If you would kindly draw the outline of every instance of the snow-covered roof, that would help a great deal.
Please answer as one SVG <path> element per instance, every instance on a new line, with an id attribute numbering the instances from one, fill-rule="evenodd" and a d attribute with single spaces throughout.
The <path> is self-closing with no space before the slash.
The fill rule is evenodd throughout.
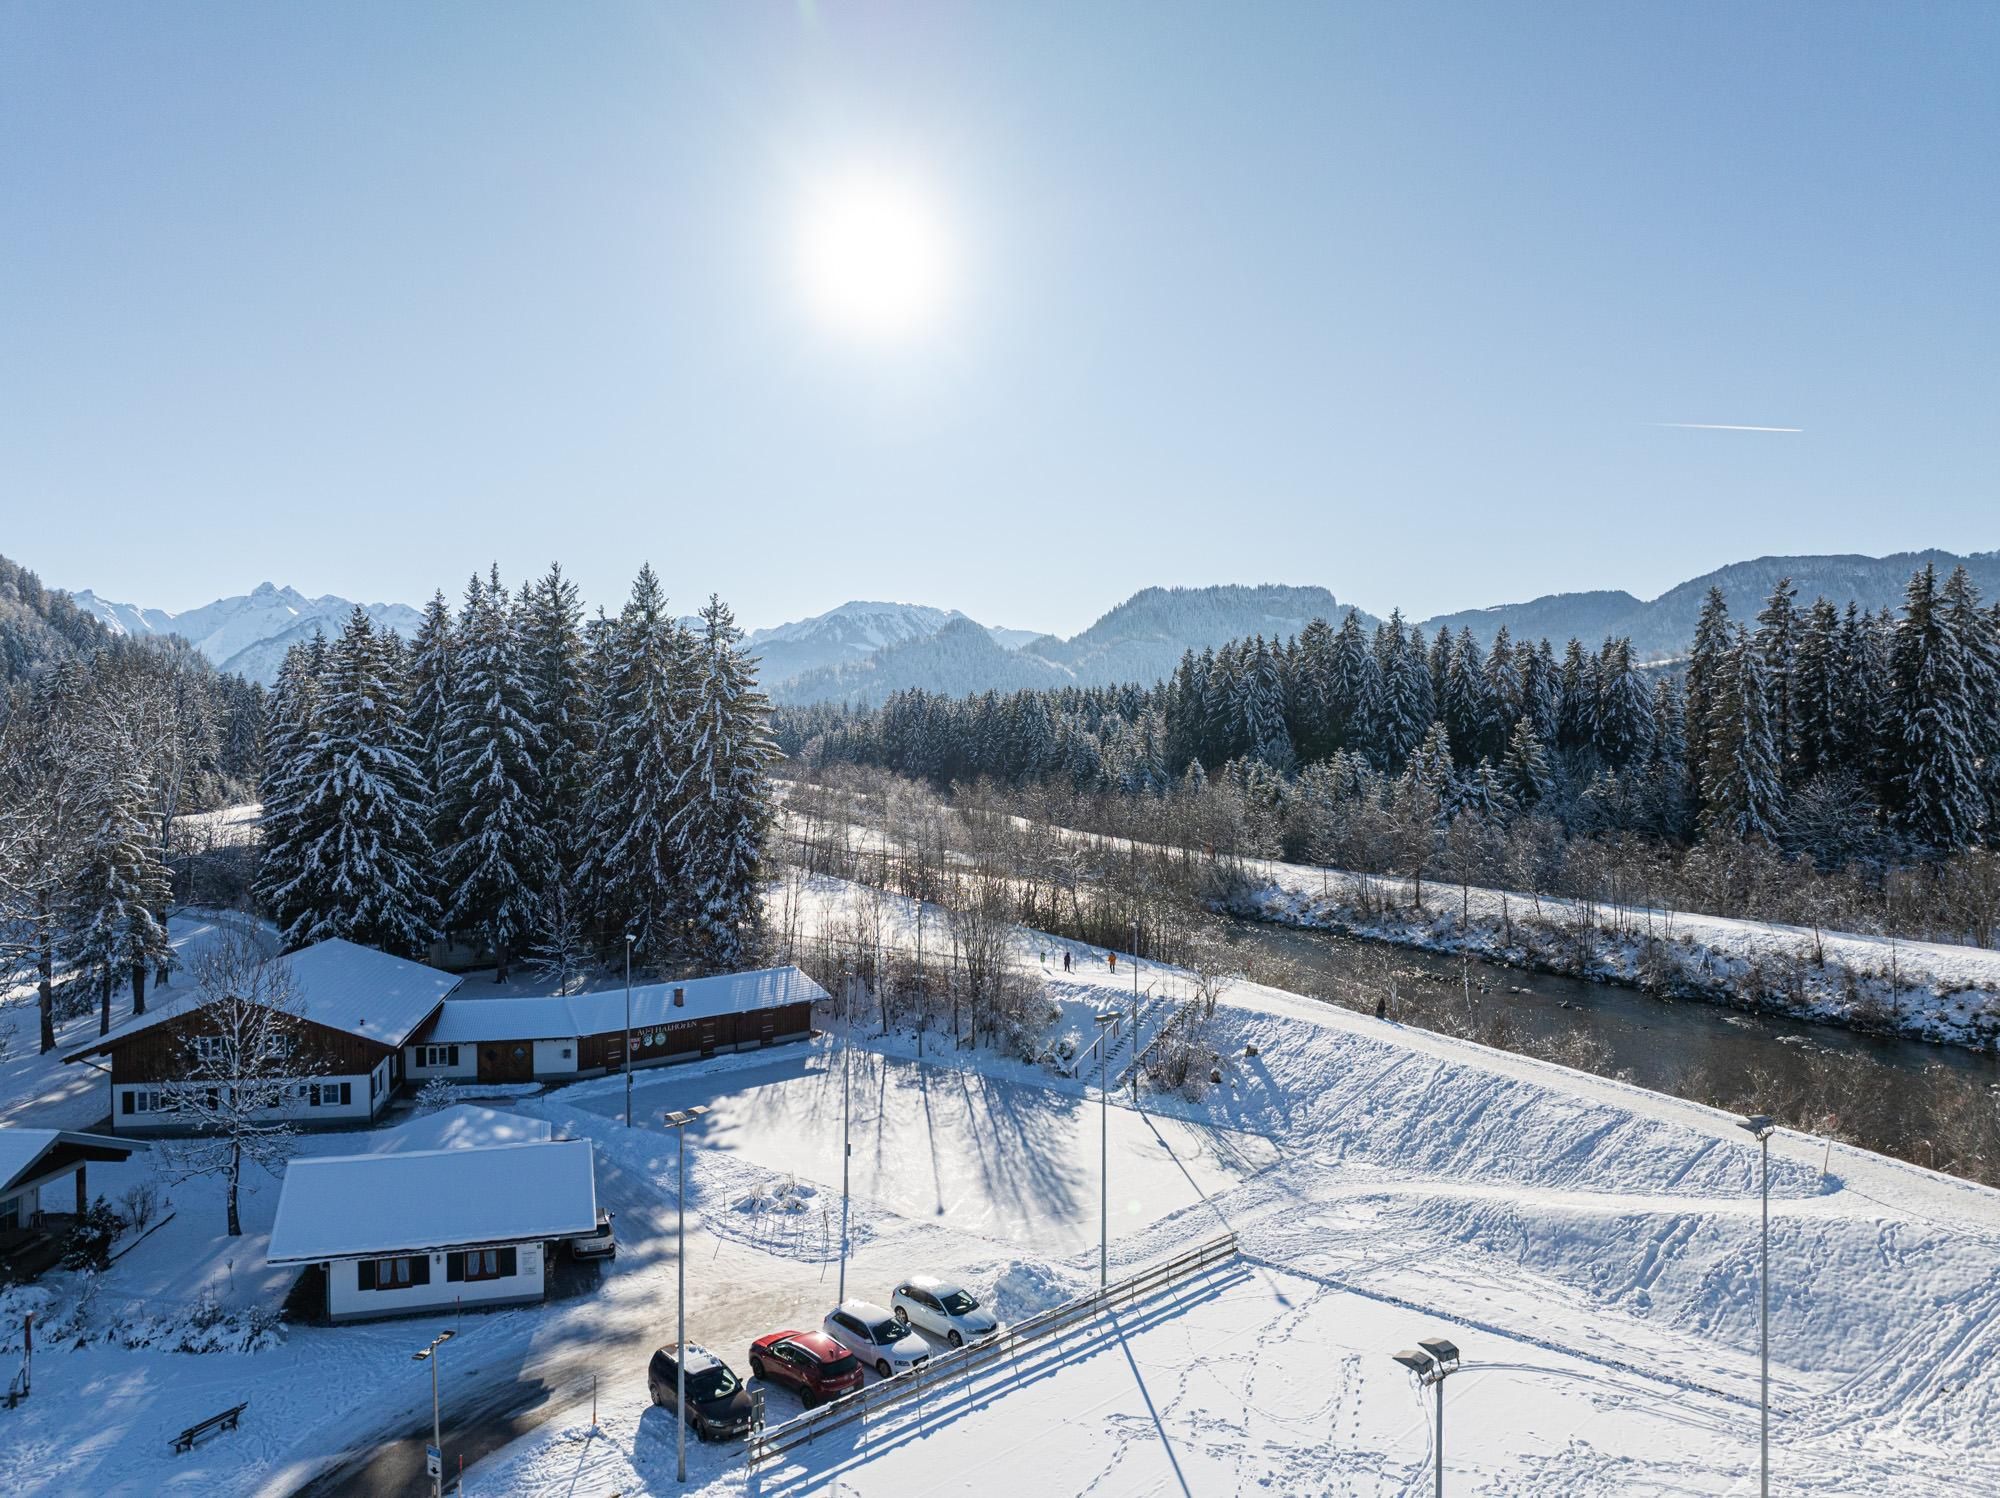
<path id="1" fill-rule="evenodd" d="M 298 1015 L 306 1020 L 390 1047 L 401 1046 L 461 982 L 463 978 L 336 937 L 309 946 L 278 960 L 288 967 Z M 162 1003 L 156 993 L 154 1006 L 144 1015 L 130 1020 L 65 1055 L 66 1062 L 106 1050 L 130 1036 L 198 1007 L 203 997 L 195 990 L 184 990 Z"/>
<path id="2" fill-rule="evenodd" d="M 546 1141 L 553 1136 L 553 1127 L 548 1121 L 468 1103 L 453 1105 L 367 1136 L 370 1153 L 480 1148 L 496 1145 Z"/>
<path id="3" fill-rule="evenodd" d="M 492 1041 L 571 1038 L 583 1033 L 576 1029 L 569 998 L 552 996 L 529 997 L 456 998 L 446 1002 L 436 1021 L 422 1036 L 423 1043 L 478 1043 Z"/>
<path id="4" fill-rule="evenodd" d="M 589 1140 L 544 1140 L 470 1148 L 394 1151 L 354 1156 L 294 1158 L 288 1165 L 266 1257 L 274 1265 L 554 1239 L 591 1233 L 597 1225 L 592 1146 Z"/>
<path id="5" fill-rule="evenodd" d="M 455 999 L 446 1002 L 435 1023 L 420 1037 L 423 1043 L 478 1043 L 490 1041 L 563 1038 L 616 1033 L 626 1026 L 626 996 L 623 987 L 566 997 Z M 826 991 L 794 966 L 636 986 L 631 995 L 631 1024 L 634 1029 L 826 999 Z M 677 986 L 685 991 L 685 1005 L 676 1007 L 672 997 Z"/>
<path id="6" fill-rule="evenodd" d="M 68 1144 L 91 1150 L 115 1151 L 117 1159 L 126 1159 L 137 1146 L 129 1140 L 96 1134 L 61 1130 L 0 1127 L 0 1190 L 4 1190 L 35 1173 L 36 1164 L 59 1144 Z"/>

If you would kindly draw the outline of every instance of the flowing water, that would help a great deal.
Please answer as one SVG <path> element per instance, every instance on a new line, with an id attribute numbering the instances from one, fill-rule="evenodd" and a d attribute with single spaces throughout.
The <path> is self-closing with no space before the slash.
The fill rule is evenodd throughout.
<path id="1" fill-rule="evenodd" d="M 1923 1164 L 1985 1178 L 2000 1164 L 2000 1057 L 1960 1047 L 1865 1034 L 1785 1016 L 1740 1012 L 1699 1000 L 1665 998 L 1631 987 L 1526 972 L 1453 956 L 1389 948 L 1330 933 L 1236 920 L 1229 935 L 1253 977 L 1371 1013 L 1380 995 L 1391 1019 L 1627 1079 L 1642 1087 L 1721 1106 L 1757 1106 L 1797 1125 Z"/>

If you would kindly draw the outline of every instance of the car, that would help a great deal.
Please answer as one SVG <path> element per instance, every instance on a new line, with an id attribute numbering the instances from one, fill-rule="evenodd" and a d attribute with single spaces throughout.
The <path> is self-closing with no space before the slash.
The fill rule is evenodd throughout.
<path id="1" fill-rule="evenodd" d="M 747 1435 L 755 1419 L 755 1402 L 743 1383 L 727 1364 L 696 1344 L 686 1344 L 684 1370 L 678 1361 L 682 1349 L 672 1344 L 654 1352 L 647 1373 L 652 1402 L 678 1415 L 677 1376 L 684 1372 L 687 1406 L 685 1422 L 701 1440 L 717 1440 Z"/>
<path id="2" fill-rule="evenodd" d="M 597 1226 L 593 1232 L 576 1236 L 567 1240 L 571 1257 L 576 1260 L 605 1259 L 615 1258 L 616 1242 L 612 1224 L 614 1213 L 600 1209 L 597 1213 Z"/>
<path id="3" fill-rule="evenodd" d="M 864 1372 L 855 1355 L 824 1332 L 786 1331 L 772 1332 L 754 1342 L 749 1349 L 749 1364 L 752 1376 L 796 1391 L 808 1409 L 862 1387 Z"/>
<path id="4" fill-rule="evenodd" d="M 888 1310 L 864 1300 L 846 1300 L 824 1318 L 822 1331 L 885 1379 L 929 1361 L 929 1346 Z"/>
<path id="5" fill-rule="evenodd" d="M 899 1285 L 890 1299 L 894 1314 L 902 1323 L 947 1341 L 953 1348 L 994 1334 L 998 1328 L 997 1319 L 959 1285 L 931 1276 L 914 1276 Z"/>

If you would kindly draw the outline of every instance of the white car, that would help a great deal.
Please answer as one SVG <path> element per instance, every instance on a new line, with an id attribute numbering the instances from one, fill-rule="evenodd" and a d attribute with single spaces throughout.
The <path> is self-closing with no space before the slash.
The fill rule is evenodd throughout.
<path id="1" fill-rule="evenodd" d="M 895 1316 L 905 1324 L 946 1341 L 954 1348 L 991 1335 L 999 1329 L 995 1316 L 981 1308 L 977 1300 L 958 1285 L 930 1276 L 914 1276 L 899 1285 L 890 1300 Z"/>
<path id="2" fill-rule="evenodd" d="M 927 1362 L 931 1351 L 926 1343 L 912 1332 L 905 1322 L 881 1307 L 865 1301 L 847 1300 L 825 1317 L 821 1329 L 884 1379 Z"/>

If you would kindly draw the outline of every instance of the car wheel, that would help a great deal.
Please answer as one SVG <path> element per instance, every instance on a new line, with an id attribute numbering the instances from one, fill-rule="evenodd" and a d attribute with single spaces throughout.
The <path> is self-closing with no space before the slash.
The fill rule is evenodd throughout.
<path id="1" fill-rule="evenodd" d="M 753 1358 L 750 1361 L 750 1367 L 753 1377 L 763 1379 L 768 1377 L 765 1367 L 759 1359 Z"/>
<path id="2" fill-rule="evenodd" d="M 899 1323 L 905 1326 L 909 1325 L 909 1317 L 906 1307 L 899 1306 L 894 1309 L 894 1314 Z"/>
<path id="3" fill-rule="evenodd" d="M 888 1379 L 891 1375 L 891 1368 L 887 1359 L 879 1359 L 876 1365 L 876 1370 L 881 1378 Z"/>
<path id="4" fill-rule="evenodd" d="M 953 1348 L 963 1347 L 963 1338 L 961 1334 L 958 1330 L 954 1329 L 948 1333 L 948 1341 Z"/>
<path id="5" fill-rule="evenodd" d="M 819 1396 L 813 1390 L 808 1389 L 802 1392 L 802 1404 L 804 1408 L 809 1410 L 817 1407 L 821 1401 Z"/>

